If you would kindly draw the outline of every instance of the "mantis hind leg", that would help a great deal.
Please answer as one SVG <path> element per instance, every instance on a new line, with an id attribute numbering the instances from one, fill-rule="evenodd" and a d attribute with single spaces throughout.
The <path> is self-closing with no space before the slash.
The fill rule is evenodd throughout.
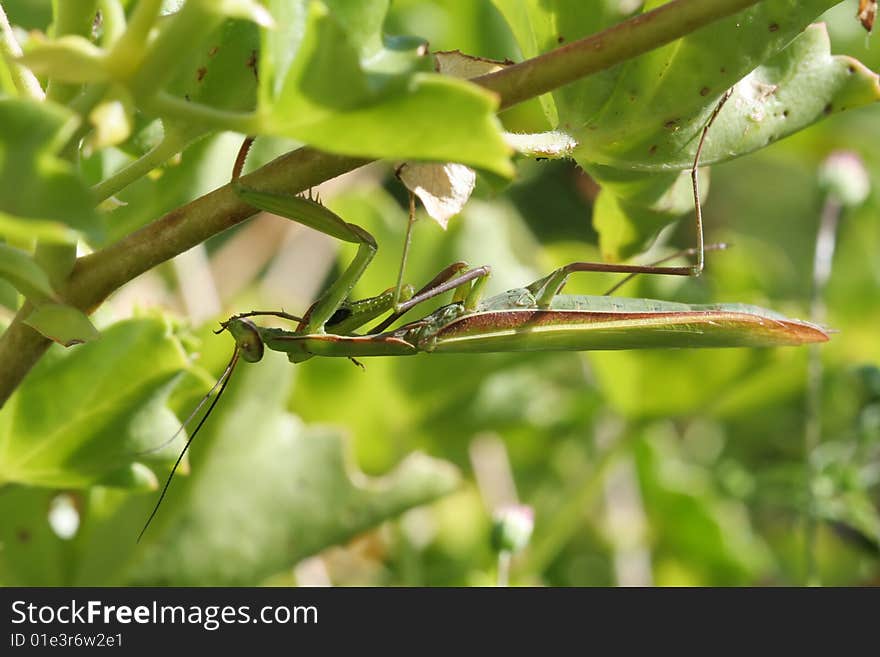
<path id="1" fill-rule="evenodd" d="M 697 245 L 651 264 L 645 265 L 632 265 L 609 263 L 581 262 L 570 263 L 556 270 L 546 277 L 527 287 L 535 296 L 539 307 L 545 308 L 549 306 L 555 296 L 560 293 L 571 273 L 585 271 L 629 274 L 622 281 L 609 290 L 609 294 L 638 274 L 653 274 L 687 276 L 700 276 L 704 268 L 706 251 L 727 248 L 724 244 L 705 246 L 701 204 L 699 197 L 699 162 L 708 132 L 714 122 L 732 93 L 732 88 L 724 93 L 701 131 L 691 171 L 695 213 L 695 222 Z M 696 255 L 696 264 L 681 266 L 659 266 L 664 262 L 682 255 Z"/>
<path id="2" fill-rule="evenodd" d="M 690 275 L 693 268 L 689 266 L 681 267 L 663 267 L 657 265 L 682 256 L 691 256 L 706 251 L 723 250 L 729 247 L 723 242 L 702 247 L 693 247 L 682 250 L 648 265 L 632 265 L 608 263 L 578 262 L 570 263 L 556 270 L 546 277 L 531 284 L 528 288 L 536 298 L 539 307 L 545 308 L 549 306 L 555 296 L 562 291 L 571 273 L 582 272 L 624 273 L 628 275 L 604 294 L 609 295 L 637 275 L 646 273 L 655 274 Z"/>
<path id="3" fill-rule="evenodd" d="M 691 168 L 691 176 L 694 199 L 695 219 L 695 225 L 697 241 L 696 250 L 697 262 L 692 268 L 692 275 L 699 276 L 704 269 L 705 253 L 701 203 L 699 197 L 699 162 L 708 132 L 714 122 L 720 113 L 725 104 L 732 94 L 734 87 L 730 87 L 722 96 L 702 130 L 695 154 L 694 162 Z"/>

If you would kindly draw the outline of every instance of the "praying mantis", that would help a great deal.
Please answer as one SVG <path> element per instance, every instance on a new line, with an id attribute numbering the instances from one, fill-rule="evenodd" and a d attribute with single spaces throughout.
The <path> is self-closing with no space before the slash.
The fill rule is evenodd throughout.
<path id="1" fill-rule="evenodd" d="M 187 441 L 138 539 L 143 535 L 158 510 L 174 474 L 191 443 L 220 398 L 240 358 L 250 363 L 261 361 L 266 349 L 286 353 L 291 363 L 300 363 L 316 356 L 357 358 L 383 356 L 405 356 L 423 353 L 469 353 L 666 348 L 793 346 L 828 341 L 825 329 L 754 306 L 742 304 L 692 305 L 666 301 L 562 294 L 571 273 L 592 271 L 628 274 L 624 281 L 641 273 L 694 276 L 703 272 L 705 252 L 725 245 L 704 246 L 697 164 L 709 129 L 730 95 L 725 93 L 701 131 L 691 172 L 695 206 L 697 246 L 675 255 L 696 255 L 695 265 L 677 267 L 661 266 L 668 258 L 649 265 L 573 262 L 527 285 L 486 298 L 482 295 L 491 270 L 488 266 L 471 267 L 461 262 L 449 265 L 418 291 L 398 280 L 397 286 L 376 296 L 358 300 L 348 299 L 378 250 L 375 239 L 366 230 L 343 219 L 313 199 L 256 190 L 235 182 L 236 193 L 253 208 L 284 216 L 339 240 L 357 245 L 355 258 L 302 316 L 272 311 L 253 311 L 236 315 L 222 323 L 217 333 L 228 331 L 235 340 L 234 353 L 219 380 L 183 425 L 181 431 L 216 391 L 213 401 Z M 421 303 L 452 290 L 452 302 L 421 318 L 391 328 L 407 312 Z M 273 316 L 297 323 L 295 330 L 257 326 L 250 318 Z M 364 332 L 362 328 L 386 314 L 386 318 Z M 411 197 L 411 223 L 414 205 Z"/>

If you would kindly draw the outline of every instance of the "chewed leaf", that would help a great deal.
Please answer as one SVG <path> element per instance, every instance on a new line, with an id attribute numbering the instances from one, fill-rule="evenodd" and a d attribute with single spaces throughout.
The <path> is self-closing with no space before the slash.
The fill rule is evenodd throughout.
<path id="1" fill-rule="evenodd" d="M 514 63 L 510 61 L 500 61 L 467 55 L 458 50 L 440 51 L 434 53 L 437 73 L 463 79 L 467 79 L 495 72 Z"/>
<path id="2" fill-rule="evenodd" d="M 0 276 L 10 283 L 22 294 L 26 297 L 37 300 L 54 299 L 55 295 L 47 274 L 34 260 L 28 252 L 0 243 Z"/>
<path id="3" fill-rule="evenodd" d="M 421 201 L 430 217 L 445 229 L 450 218 L 460 213 L 474 190 L 476 178 L 475 172 L 467 166 L 452 163 L 440 164 L 406 163 L 398 171 L 398 177 Z"/>
<path id="4" fill-rule="evenodd" d="M 429 216 L 445 229 L 450 218 L 460 213 L 473 192 L 476 178 L 475 172 L 467 166 L 453 163 L 440 164 L 436 163 L 407 163 L 398 168 L 398 176 L 408 189 L 420 199 Z M 467 55 L 456 50 L 434 52 L 436 70 L 441 74 L 456 78 L 465 79 L 479 76 L 499 70 L 512 62 L 503 62 Z M 506 133 L 505 138 L 509 145 L 516 150 L 516 146 Z"/>
<path id="5" fill-rule="evenodd" d="M 72 306 L 54 303 L 39 304 L 24 322 L 38 331 L 46 337 L 66 347 L 84 343 L 98 338 L 100 334 L 85 314 Z"/>

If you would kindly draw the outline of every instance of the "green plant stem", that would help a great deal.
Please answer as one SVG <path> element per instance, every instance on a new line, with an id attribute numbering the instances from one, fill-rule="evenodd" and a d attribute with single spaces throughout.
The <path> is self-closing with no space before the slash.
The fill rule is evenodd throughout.
<path id="1" fill-rule="evenodd" d="M 111 176 L 93 186 L 92 190 L 96 203 L 100 203 L 109 198 L 167 161 L 181 151 L 188 145 L 185 139 L 176 132 L 168 130 L 164 137 L 156 146 L 139 158 L 124 167 Z"/>
<path id="2" fill-rule="evenodd" d="M 119 72 L 121 77 L 126 77 L 125 72 L 133 73 L 141 63 L 145 54 L 147 41 L 161 11 L 162 0 L 140 0 L 135 7 L 130 20 L 121 36 L 117 39 L 107 59 Z"/>
<path id="3" fill-rule="evenodd" d="M 501 588 L 509 586 L 510 574 L 510 567 L 512 555 L 509 551 L 503 550 L 498 554 L 497 561 L 496 586 Z"/>
<path id="4" fill-rule="evenodd" d="M 79 115 L 78 124 L 70 136 L 61 152 L 61 156 L 74 163 L 79 154 L 80 142 L 92 129 L 92 125 L 89 119 L 91 112 L 104 97 L 109 87 L 108 83 L 103 82 L 86 85 L 82 92 L 67 105 Z"/>
<path id="5" fill-rule="evenodd" d="M 179 208 L 106 248 L 79 259 L 66 289 L 61 292 L 64 298 L 78 307 L 91 311 L 101 303 L 107 295 L 135 277 L 248 218 L 256 211 L 240 200 L 230 183 Z M 239 180 L 257 190 L 298 193 L 325 181 L 364 165 L 369 160 L 331 155 L 309 148 L 302 148 L 280 157 Z"/>
<path id="6" fill-rule="evenodd" d="M 93 24 L 98 6 L 98 0 L 53 0 L 53 11 L 54 36 L 75 35 L 88 38 L 92 35 Z M 60 288 L 72 270 L 76 259 L 76 244 L 67 244 L 47 243 L 39 241 L 36 246 L 34 258 L 48 274 L 54 288 Z M 46 99 L 61 104 L 69 103 L 77 96 L 81 85 L 66 84 L 50 79 L 47 86 Z M 80 135 L 88 129 L 87 112 L 92 109 L 88 107 L 62 154 L 64 158 L 72 161 L 76 160 Z M 97 95 L 92 103 L 96 103 L 101 98 Z"/>
<path id="7" fill-rule="evenodd" d="M 53 0 L 53 11 L 54 37 L 58 38 L 65 35 L 77 35 L 87 38 L 91 36 L 93 23 L 97 10 L 98 0 Z M 63 104 L 68 103 L 77 93 L 80 86 L 63 83 L 50 79 L 47 86 L 46 97 L 50 100 Z"/>
<path id="8" fill-rule="evenodd" d="M 144 106 L 152 113 L 164 117 L 172 118 L 188 124 L 195 124 L 201 127 L 240 132 L 244 134 L 255 134 L 260 131 L 261 125 L 254 112 L 238 112 L 218 109 L 205 105 L 180 99 L 164 92 L 160 92 L 145 102 Z"/>
<path id="9" fill-rule="evenodd" d="M 616 418 L 604 418 L 596 423 L 596 431 L 604 433 L 603 440 L 607 444 L 595 461 L 594 467 L 583 479 L 580 485 L 566 497 L 567 501 L 553 516 L 549 526 L 544 527 L 536 536 L 540 536 L 541 540 L 535 542 L 529 550 L 527 561 L 520 566 L 525 574 L 543 573 L 569 541 L 573 533 L 580 530 L 587 510 L 602 492 L 605 479 L 613 464 L 630 450 L 637 432 L 634 427 L 626 426 Z"/>
<path id="10" fill-rule="evenodd" d="M 675 0 L 654 11 L 638 16 L 610 29 L 547 54 L 475 80 L 480 84 L 499 93 L 503 108 L 539 95 L 575 79 L 613 66 L 753 4 L 760 0 Z M 211 236 L 240 222 L 252 214 L 253 209 L 241 202 L 230 186 L 226 185 L 168 214 L 116 243 L 79 260 L 65 288 L 60 291 L 63 298 L 82 310 L 91 312 L 114 290 L 153 267 L 199 244 Z M 281 157 L 246 177 L 250 186 L 259 189 L 296 193 L 366 164 L 371 160 L 327 154 L 306 147 Z M 4 365 L 0 380 L 0 407 L 48 347 L 49 341 L 22 323 L 20 312 L 0 339 L 0 360 Z"/>
<path id="11" fill-rule="evenodd" d="M 807 384 L 806 423 L 804 437 L 805 485 L 806 504 L 804 546 L 804 584 L 808 586 L 822 585 L 815 556 L 818 527 L 818 512 L 814 486 L 817 474 L 814 455 L 821 441 L 821 431 L 822 417 L 821 410 L 823 367 L 821 350 L 815 345 L 810 345 Z M 813 285 L 811 301 L 810 320 L 817 324 L 823 324 L 826 317 L 824 294 L 831 273 L 837 230 L 842 211 L 842 204 L 830 194 L 823 207 L 819 229 L 816 240 L 813 268 Z"/>
<path id="12" fill-rule="evenodd" d="M 107 49 L 112 48 L 125 33 L 126 23 L 124 9 L 118 0 L 99 0 L 99 7 L 102 17 L 102 27 L 101 46 Z M 144 3 L 139 3 L 138 8 Z"/>
<path id="13" fill-rule="evenodd" d="M 21 97 L 41 101 L 45 98 L 45 94 L 37 78 L 30 70 L 16 61 L 22 54 L 22 50 L 16 39 L 2 5 L 0 5 L 0 56 L 6 63 L 16 89 Z"/>
<path id="14" fill-rule="evenodd" d="M 555 89 L 661 46 L 722 18 L 729 16 L 761 1 L 757 0 L 673 0 L 654 10 L 637 16 L 596 34 L 574 42 L 502 70 L 472 79 L 476 83 L 501 95 L 501 110 Z"/>

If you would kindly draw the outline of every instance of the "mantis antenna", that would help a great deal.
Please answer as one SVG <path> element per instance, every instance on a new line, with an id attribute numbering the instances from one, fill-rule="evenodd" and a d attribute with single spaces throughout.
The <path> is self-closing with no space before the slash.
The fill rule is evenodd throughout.
<path id="1" fill-rule="evenodd" d="M 193 441 L 223 394 L 239 359 L 240 352 L 237 346 L 234 353 L 223 373 L 215 385 L 203 399 L 187 420 L 187 423 L 204 404 L 219 384 L 219 391 L 213 400 L 206 413 L 201 419 L 185 444 L 172 469 L 166 480 L 158 500 L 139 534 L 136 543 L 140 541 L 156 514 L 165 497 L 173 477 Z M 174 437 L 183 429 L 186 423 L 184 423 Z"/>

